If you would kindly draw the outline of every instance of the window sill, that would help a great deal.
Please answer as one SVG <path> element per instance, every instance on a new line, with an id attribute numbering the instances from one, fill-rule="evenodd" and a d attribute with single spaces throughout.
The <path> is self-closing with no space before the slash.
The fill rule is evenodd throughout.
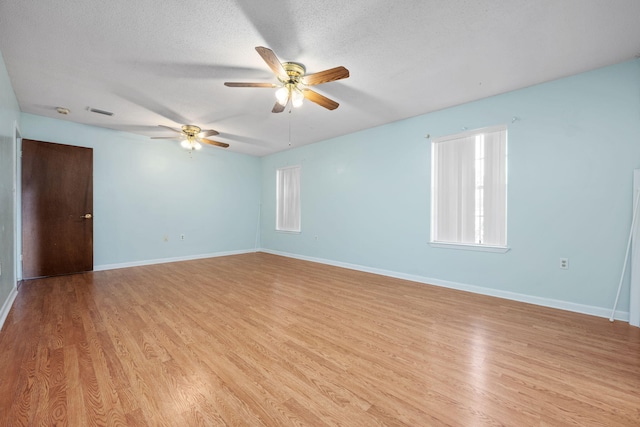
<path id="1" fill-rule="evenodd" d="M 468 244 L 452 243 L 436 242 L 430 242 L 430 247 L 440 248 L 460 250 L 465 250 L 485 252 L 500 253 L 505 253 L 511 249 L 509 247 L 495 246 L 480 245 Z"/>
<path id="2" fill-rule="evenodd" d="M 278 233 L 289 234 L 301 234 L 301 231 L 297 231 L 281 230 L 276 229 L 275 231 Z"/>

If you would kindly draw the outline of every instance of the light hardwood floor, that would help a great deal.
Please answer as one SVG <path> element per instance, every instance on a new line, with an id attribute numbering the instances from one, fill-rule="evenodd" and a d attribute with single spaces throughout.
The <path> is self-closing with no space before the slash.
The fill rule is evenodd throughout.
<path id="1" fill-rule="evenodd" d="M 456 291 L 260 253 L 34 280 L 23 283 L 0 336 L 0 425 L 51 426 L 55 425 L 170 426 L 215 425 L 472 426 L 495 425 L 524 426 L 640 426 L 640 330 L 619 322 Z"/>

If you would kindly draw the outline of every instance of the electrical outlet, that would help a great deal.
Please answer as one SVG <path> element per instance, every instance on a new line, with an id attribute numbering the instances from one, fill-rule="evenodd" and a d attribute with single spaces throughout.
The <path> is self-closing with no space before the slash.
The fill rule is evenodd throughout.
<path id="1" fill-rule="evenodd" d="M 185 240 L 185 235 L 183 234 L 180 235 L 180 240 Z"/>
<path id="2" fill-rule="evenodd" d="M 567 258 L 560 258 L 560 268 L 563 269 L 569 269 L 569 259 Z"/>

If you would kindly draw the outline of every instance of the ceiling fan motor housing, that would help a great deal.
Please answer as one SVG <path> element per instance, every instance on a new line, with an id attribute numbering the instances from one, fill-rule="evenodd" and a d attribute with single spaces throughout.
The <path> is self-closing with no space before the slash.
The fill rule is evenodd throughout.
<path id="1" fill-rule="evenodd" d="M 181 127 L 183 131 L 188 137 L 193 138 L 197 136 L 201 131 L 201 128 L 197 126 L 193 125 L 185 125 Z"/>
<path id="2" fill-rule="evenodd" d="M 303 64 L 298 63 L 294 62 L 283 62 L 282 65 L 288 76 L 288 80 L 285 80 L 278 75 L 278 79 L 284 84 L 288 84 L 286 83 L 297 85 L 300 81 L 301 78 L 305 75 L 306 69 Z"/>

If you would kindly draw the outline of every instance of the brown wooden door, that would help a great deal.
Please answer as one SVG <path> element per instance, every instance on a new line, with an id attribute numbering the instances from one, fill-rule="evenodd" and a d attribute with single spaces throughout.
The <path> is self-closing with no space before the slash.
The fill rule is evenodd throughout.
<path id="1" fill-rule="evenodd" d="M 24 279 L 89 271 L 93 269 L 93 185 L 92 179 L 93 153 L 92 148 L 87 148 L 22 139 L 22 223 L 23 275 Z"/>

